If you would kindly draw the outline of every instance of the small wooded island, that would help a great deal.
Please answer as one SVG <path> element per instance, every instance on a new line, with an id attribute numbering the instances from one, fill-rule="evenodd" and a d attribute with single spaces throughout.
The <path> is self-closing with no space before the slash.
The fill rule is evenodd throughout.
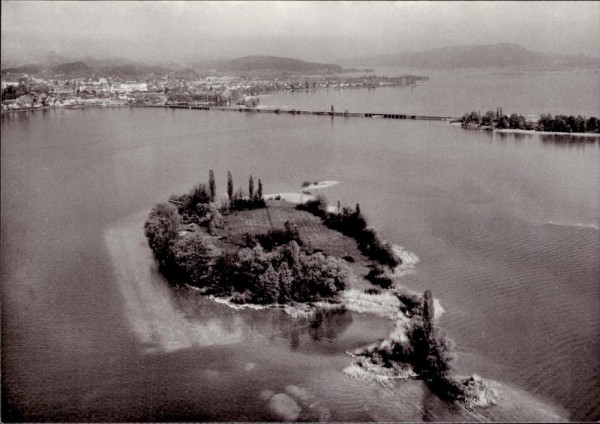
<path id="1" fill-rule="evenodd" d="M 276 196 L 264 197 L 262 182 L 259 178 L 255 189 L 253 176 L 249 178 L 247 195 L 240 189 L 234 192 L 232 174 L 228 173 L 226 199 L 217 199 L 214 173 L 211 169 L 208 184 L 200 184 L 187 194 L 171 197 L 168 203 L 160 203 L 151 210 L 144 227 L 150 246 L 159 264 L 159 270 L 171 284 L 197 287 L 207 294 L 239 304 L 286 305 L 341 308 L 374 313 L 392 309 L 387 316 L 397 324 L 389 338 L 350 353 L 356 360 L 345 372 L 356 377 L 368 374 L 375 380 L 384 381 L 411 377 L 423 379 L 440 397 L 461 402 L 470 408 L 495 404 L 498 393 L 479 377 L 458 378 L 451 370 L 452 359 L 451 342 L 435 325 L 434 299 L 429 289 L 422 295 L 396 285 L 395 270 L 402 265 L 402 259 L 391 244 L 383 240 L 373 228 L 368 226 L 358 204 L 353 208 L 328 206 L 324 197 L 312 195 L 308 190 L 319 185 L 304 184 L 305 201 L 293 203 Z"/>

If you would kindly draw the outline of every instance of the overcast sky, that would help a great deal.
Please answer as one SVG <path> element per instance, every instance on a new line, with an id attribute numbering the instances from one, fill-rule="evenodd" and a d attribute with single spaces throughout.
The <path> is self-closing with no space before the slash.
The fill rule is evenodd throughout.
<path id="1" fill-rule="evenodd" d="M 33 2 L 2 1 L 1 28 L 3 62 L 6 57 L 35 55 L 46 51 L 67 55 L 103 57 L 127 57 L 132 59 L 178 60 L 191 57 L 233 57 L 256 54 L 278 55 L 318 61 L 333 61 L 340 58 L 418 50 L 462 44 L 487 44 L 503 42 L 519 44 L 531 50 L 562 53 L 581 53 L 596 57 L 600 56 L 600 2 L 294 2 Z"/>

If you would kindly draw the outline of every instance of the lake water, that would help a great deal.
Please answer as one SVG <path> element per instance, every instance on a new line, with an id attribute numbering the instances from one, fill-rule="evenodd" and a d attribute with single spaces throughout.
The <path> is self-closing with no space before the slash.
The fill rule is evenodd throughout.
<path id="1" fill-rule="evenodd" d="M 136 108 L 67 110 L 15 114 L 2 117 L 1 171 L 2 283 L 2 407 L 4 421 L 278 420 L 268 406 L 269 393 L 288 393 L 301 406 L 300 420 L 437 421 L 551 419 L 599 420 L 600 384 L 600 147 L 598 142 L 568 143 L 535 135 L 503 135 L 466 130 L 440 123 Z M 144 218 L 153 205 L 206 179 L 214 168 L 219 189 L 224 190 L 227 171 L 231 169 L 235 184 L 244 185 L 250 173 L 262 179 L 266 192 L 293 191 L 305 180 L 339 180 L 340 184 L 322 191 L 331 202 L 359 203 L 369 220 L 387 239 L 408 249 L 421 258 L 413 274 L 405 276 L 402 283 L 418 291 L 430 288 L 446 310 L 439 323 L 457 344 L 457 372 L 464 374 L 476 373 L 503 384 L 504 404 L 473 414 L 438 401 L 420 382 L 399 383 L 392 388 L 358 382 L 341 373 L 351 361 L 344 351 L 387 336 L 392 324 L 377 317 L 347 313 L 326 315 L 320 323 L 294 319 L 279 311 L 236 311 L 191 292 L 174 292 L 158 274 L 142 233 Z M 310 105 L 315 95 L 271 95 L 274 103 L 292 96 Z M 375 90 L 384 98 L 403 89 Z M 431 113 L 450 113 L 445 109 L 432 104 Z M 348 102 L 362 91 L 348 91 Z"/>
<path id="2" fill-rule="evenodd" d="M 262 98 L 261 105 L 275 105 L 290 108 L 329 111 L 332 105 L 336 111 L 409 114 L 460 117 L 473 110 L 483 113 L 501 106 L 505 114 L 539 115 L 543 113 L 591 116 L 600 117 L 600 74 L 598 70 L 574 72 L 523 72 L 466 70 L 452 72 L 412 69 L 382 68 L 375 71 L 377 75 L 397 76 L 407 74 L 429 76 L 430 80 L 413 87 L 403 87 L 380 89 L 337 88 L 279 93 Z M 359 73 L 351 76 L 363 76 Z"/>

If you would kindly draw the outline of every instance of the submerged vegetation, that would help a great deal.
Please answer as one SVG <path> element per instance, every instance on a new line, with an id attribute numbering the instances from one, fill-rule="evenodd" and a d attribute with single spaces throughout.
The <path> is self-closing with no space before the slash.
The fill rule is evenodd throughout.
<path id="1" fill-rule="evenodd" d="M 200 288 L 205 292 L 237 304 L 275 304 L 318 303 L 319 307 L 375 313 L 393 320 L 397 327 L 387 340 L 355 351 L 356 362 L 347 369 L 346 373 L 366 380 L 384 382 L 394 378 L 421 378 L 444 399 L 463 401 L 467 406 L 486 405 L 494 402 L 495 396 L 480 379 L 461 380 L 452 373 L 452 343 L 434 323 L 435 313 L 434 300 L 430 290 L 422 295 L 395 285 L 395 271 L 403 262 L 389 243 L 381 239 L 375 230 L 368 226 L 358 203 L 355 208 L 341 207 L 338 201 L 337 208 L 328 207 L 325 197 L 319 196 L 295 206 L 283 200 L 264 200 L 260 178 L 255 191 L 253 176 L 249 177 L 247 195 L 240 189 L 234 191 L 232 173 L 227 174 L 227 197 L 218 200 L 214 172 L 210 170 L 208 184 L 199 184 L 186 194 L 171 197 L 169 202 L 156 205 L 150 213 L 144 227 L 149 244 L 159 263 L 160 270 L 171 283 L 188 285 Z"/>

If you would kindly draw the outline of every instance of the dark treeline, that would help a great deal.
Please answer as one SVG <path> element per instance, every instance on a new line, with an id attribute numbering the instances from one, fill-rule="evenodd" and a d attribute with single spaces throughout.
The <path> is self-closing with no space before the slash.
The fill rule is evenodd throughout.
<path id="1" fill-rule="evenodd" d="M 346 287 L 350 272 L 343 260 L 299 248 L 303 244 L 296 226 L 288 221 L 282 230 L 274 229 L 265 234 L 245 235 L 244 242 L 237 251 L 228 251 L 218 248 L 210 234 L 216 234 L 224 225 L 222 216 L 235 211 L 266 207 L 262 192 L 263 188 L 260 178 L 255 191 L 253 176 L 249 178 L 249 195 L 244 197 L 240 189 L 234 193 L 232 175 L 228 173 L 228 199 L 219 207 L 215 204 L 216 192 L 214 173 L 210 170 L 208 185 L 200 184 L 184 196 L 172 196 L 169 203 L 158 204 L 151 211 L 145 224 L 145 233 L 152 251 L 159 262 L 160 271 L 174 284 L 187 284 L 207 289 L 210 293 L 232 297 L 233 301 L 239 303 L 274 303 L 305 302 L 333 298 Z M 180 231 L 191 224 L 196 224 L 206 229 L 206 232 L 193 232 L 180 235 Z"/>
<path id="2" fill-rule="evenodd" d="M 361 252 L 371 259 L 384 266 L 393 268 L 401 264 L 401 259 L 394 254 L 392 246 L 388 243 L 382 240 L 374 229 L 367 226 L 367 223 L 360 211 L 360 207 L 357 203 L 355 210 L 345 207 L 337 212 L 329 212 L 326 199 L 322 196 L 317 196 L 316 200 L 311 200 L 303 204 L 297 206 L 298 209 L 305 210 L 321 218 L 325 225 L 355 239 Z"/>
<path id="3" fill-rule="evenodd" d="M 475 111 L 465 114 L 461 120 L 463 127 L 480 126 L 491 127 L 499 129 L 517 129 L 541 131 L 554 132 L 577 133 L 595 133 L 600 132 L 600 123 L 597 117 L 584 118 L 580 115 L 576 116 L 572 115 L 558 115 L 542 114 L 540 118 L 535 122 L 529 121 L 522 115 L 513 114 L 509 115 L 503 115 L 501 107 L 495 111 L 489 111 L 482 115 Z"/>

